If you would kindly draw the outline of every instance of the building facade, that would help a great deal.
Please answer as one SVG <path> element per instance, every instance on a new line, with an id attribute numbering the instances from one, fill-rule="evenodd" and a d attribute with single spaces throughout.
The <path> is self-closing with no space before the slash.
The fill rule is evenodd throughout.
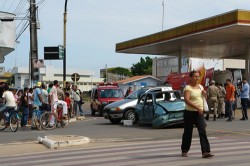
<path id="1" fill-rule="evenodd" d="M 103 82 L 104 78 L 94 78 L 94 71 L 89 70 L 69 69 L 67 71 L 66 78 L 66 82 L 71 82 L 69 83 L 75 84 L 73 80 L 71 78 L 72 74 L 76 73 L 80 75 L 80 79 L 76 82 L 76 84 L 81 91 L 88 91 L 90 90 L 100 82 Z M 47 66 L 44 68 L 40 68 L 39 75 L 38 73 L 39 78 L 38 80 L 47 84 L 52 83 L 53 83 L 54 80 L 58 80 L 61 87 L 62 85 L 63 87 L 63 70 L 61 69 L 55 68 L 52 66 Z M 31 86 L 33 86 L 29 79 L 30 74 L 29 73 L 29 68 L 23 67 L 14 67 L 12 70 L 12 74 L 14 75 L 15 81 L 15 88 L 33 87 Z"/>
<path id="2" fill-rule="evenodd" d="M 144 75 L 140 76 L 134 76 L 123 80 L 117 81 L 119 87 L 123 90 L 124 94 L 125 94 L 128 88 L 131 87 L 133 92 L 134 91 L 140 89 L 143 87 L 148 86 L 153 86 L 162 85 L 163 83 L 162 81 L 150 75 Z"/>

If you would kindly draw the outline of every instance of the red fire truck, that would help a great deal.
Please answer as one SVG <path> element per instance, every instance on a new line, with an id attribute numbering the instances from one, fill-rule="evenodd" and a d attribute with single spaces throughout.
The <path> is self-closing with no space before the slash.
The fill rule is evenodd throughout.
<path id="1" fill-rule="evenodd" d="M 210 68 L 212 69 L 203 69 L 198 72 L 200 72 L 200 76 L 199 83 L 205 87 L 206 88 L 208 87 L 211 80 L 215 80 L 216 82 L 224 84 L 226 81 L 226 79 L 229 79 L 233 80 L 233 78 L 232 74 L 229 70 L 221 71 L 215 71 L 214 68 Z M 182 90 L 185 86 L 185 85 L 189 84 L 190 80 L 189 79 L 189 72 L 185 73 L 170 73 L 167 77 L 164 83 L 166 84 L 170 84 L 174 90 Z"/>

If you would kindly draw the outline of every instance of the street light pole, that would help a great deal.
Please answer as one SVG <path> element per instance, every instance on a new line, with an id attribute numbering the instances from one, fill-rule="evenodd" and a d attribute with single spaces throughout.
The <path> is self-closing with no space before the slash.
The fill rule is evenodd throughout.
<path id="1" fill-rule="evenodd" d="M 69 0 L 65 0 L 64 16 L 64 51 L 63 66 L 63 85 L 65 88 L 66 84 L 66 29 L 67 15 L 67 1 Z"/>

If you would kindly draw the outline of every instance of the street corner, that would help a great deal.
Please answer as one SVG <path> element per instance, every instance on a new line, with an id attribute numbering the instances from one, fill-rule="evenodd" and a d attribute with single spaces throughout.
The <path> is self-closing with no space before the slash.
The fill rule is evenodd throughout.
<path id="1" fill-rule="evenodd" d="M 51 135 L 49 136 L 45 136 L 44 138 L 40 137 L 37 138 L 37 141 L 45 146 L 50 149 L 65 148 L 63 147 L 77 146 L 90 143 L 90 138 L 82 136 L 72 135 Z"/>

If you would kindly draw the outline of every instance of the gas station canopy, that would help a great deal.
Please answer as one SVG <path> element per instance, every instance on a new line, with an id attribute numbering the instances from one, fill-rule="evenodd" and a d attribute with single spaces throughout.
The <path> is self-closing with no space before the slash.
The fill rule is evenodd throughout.
<path id="1" fill-rule="evenodd" d="M 220 58 L 241 59 L 245 59 L 246 55 L 249 55 L 250 35 L 250 11 L 242 10 L 235 10 L 230 12 L 219 15 L 194 22 L 160 32 L 146 36 L 134 39 L 116 44 L 116 52 L 120 53 L 143 54 L 159 55 L 178 56 L 196 57 L 203 58 Z"/>

